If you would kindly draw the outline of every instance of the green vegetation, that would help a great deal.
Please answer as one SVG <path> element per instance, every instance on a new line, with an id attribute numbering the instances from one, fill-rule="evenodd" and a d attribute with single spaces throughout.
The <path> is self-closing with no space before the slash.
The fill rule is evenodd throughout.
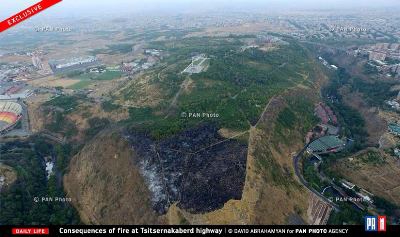
<path id="1" fill-rule="evenodd" d="M 368 212 L 359 210 L 354 208 L 351 204 L 345 203 L 339 203 L 339 204 L 341 211 L 339 212 L 332 212 L 332 213 L 328 221 L 329 226 L 330 225 L 341 225 L 345 224 L 354 225 L 360 225 L 364 224 L 364 217 L 369 214 L 368 213 Z"/>
<path id="2" fill-rule="evenodd" d="M 56 133 L 60 133 L 64 134 L 68 138 L 73 136 L 77 134 L 77 129 L 75 124 L 70 120 L 69 120 L 67 116 L 78 107 L 79 103 L 86 97 L 80 96 L 66 96 L 62 95 L 64 96 L 59 96 L 49 101 L 44 104 L 45 105 L 44 109 L 45 113 L 49 115 L 49 121 L 46 123 L 45 128 L 50 131 Z"/>
<path id="3" fill-rule="evenodd" d="M 128 44 L 123 43 L 125 44 L 115 44 L 107 45 L 107 48 L 99 49 L 92 50 L 91 52 L 93 55 L 102 54 L 110 54 L 108 55 L 123 54 L 128 53 L 132 51 L 133 44 Z"/>
<path id="4" fill-rule="evenodd" d="M 106 101 L 101 104 L 102 109 L 106 112 L 112 112 L 116 110 L 120 109 L 121 106 L 116 104 L 114 104 L 110 101 Z"/>
<path id="5" fill-rule="evenodd" d="M 368 134 L 365 127 L 365 121 L 359 112 L 345 104 L 339 90 L 344 87 L 349 88 L 351 93 L 362 93 L 363 99 L 371 106 L 375 106 L 379 107 L 383 106 L 385 100 L 393 97 L 398 93 L 390 91 L 394 82 L 382 81 L 374 81 L 372 76 L 369 80 L 353 77 L 343 68 L 339 68 L 332 77 L 328 86 L 323 89 L 324 98 L 327 96 L 326 103 L 331 106 L 337 115 L 342 128 L 341 135 L 354 139 L 352 146 L 343 152 L 336 154 L 330 154 L 324 161 L 322 168 L 323 172 L 331 178 L 337 180 L 341 179 L 340 175 L 331 169 L 332 165 L 339 159 L 349 156 L 367 147 L 367 143 Z M 341 211 L 333 213 L 330 218 L 328 224 L 332 224 L 336 225 L 345 223 L 348 224 L 363 224 L 363 217 L 368 214 L 366 211 L 361 211 L 347 203 L 339 203 Z M 369 151 L 356 158 L 361 162 L 378 166 L 384 164 L 385 160 L 379 152 Z M 379 198 L 374 198 L 374 205 L 381 209 L 384 209 L 386 215 L 390 216 L 397 207 L 389 202 Z M 371 76 L 376 73 L 372 67 L 364 66 L 364 73 Z M 351 196 L 355 196 L 354 191 L 345 190 Z"/>
<path id="6" fill-rule="evenodd" d="M 45 166 L 43 157 L 55 157 L 57 161 L 55 168 L 55 172 L 63 172 L 68 162 L 69 153 L 67 148 L 55 147 L 39 137 L 36 137 L 26 142 L 16 142 L 6 143 L 0 147 L 0 154 L 1 162 L 14 168 L 18 176 L 17 181 L 10 187 L 1 191 L 0 196 L 0 211 L 1 209 L 0 222 L 4 225 L 45 225 L 52 224 L 56 225 L 69 224 L 80 224 L 79 217 L 77 213 L 68 202 L 51 202 L 41 201 L 41 197 L 65 197 L 63 190 L 62 184 L 56 175 L 52 175 L 48 181 L 46 177 Z M 35 197 L 39 197 L 38 202 L 35 202 Z M 35 144 L 33 148 L 30 143 Z"/>
<path id="7" fill-rule="evenodd" d="M 77 134 L 79 132 L 78 131 L 75 124 L 67 118 L 65 113 L 58 111 L 52 111 L 48 113 L 51 115 L 51 121 L 45 125 L 45 128 L 50 131 L 56 133 L 60 133 L 64 134 L 67 138 L 69 138 Z"/>
<path id="8" fill-rule="evenodd" d="M 130 108 L 129 111 L 130 118 L 134 121 L 138 121 L 140 122 L 147 121 L 153 118 L 154 118 L 153 111 L 151 108 L 146 107 L 144 108 Z"/>
<path id="9" fill-rule="evenodd" d="M 364 163 L 369 164 L 373 164 L 375 166 L 381 165 L 386 163 L 384 159 L 379 152 L 369 151 L 365 154 L 361 155 L 360 160 Z"/>
<path id="10" fill-rule="evenodd" d="M 357 78 L 353 78 L 351 82 L 352 90 L 352 92 L 359 92 L 363 93 L 363 97 L 369 105 L 374 106 L 381 107 L 384 103 L 385 101 L 394 97 L 398 95 L 398 91 L 392 91 L 391 88 L 398 83 L 394 82 L 377 81 L 373 82 L 367 82 L 364 80 Z"/>
<path id="11" fill-rule="evenodd" d="M 291 129 L 294 127 L 295 123 L 296 116 L 294 112 L 287 108 L 284 109 L 284 110 L 279 113 L 277 122 L 281 125 L 286 128 Z"/>
<path id="12" fill-rule="evenodd" d="M 65 111 L 71 111 L 75 109 L 79 104 L 79 98 L 74 96 L 58 96 L 49 101 L 44 104 L 46 106 L 52 106 L 57 107 Z"/>
<path id="13" fill-rule="evenodd" d="M 313 103 L 303 96 L 296 98 L 291 97 L 287 99 L 288 106 L 283 109 L 279 114 L 274 128 L 274 137 L 273 141 L 275 146 L 279 149 L 279 144 L 285 144 L 290 145 L 294 141 L 293 137 L 295 131 L 300 132 L 302 136 L 307 133 L 319 120 L 314 116 L 314 107 Z"/>
<path id="14" fill-rule="evenodd" d="M 132 51 L 132 44 L 112 44 L 107 46 L 110 51 L 109 53 L 113 54 L 117 54 L 128 53 Z"/>
<path id="15" fill-rule="evenodd" d="M 283 92 L 287 89 L 302 84 L 308 86 L 312 83 L 314 68 L 307 51 L 295 42 L 268 53 L 255 49 L 240 51 L 243 44 L 240 37 L 215 37 L 185 38 L 177 42 L 164 41 L 151 42 L 149 47 L 166 50 L 169 56 L 163 60 L 167 67 L 157 68 L 146 75 L 152 78 L 150 81 L 155 87 L 160 89 L 165 97 L 163 102 L 152 110 L 151 116 L 147 114 L 147 120 L 154 123 L 148 129 L 153 133 L 164 136 L 205 121 L 203 119 L 181 119 L 180 114 L 184 112 L 218 113 L 220 118 L 211 120 L 222 127 L 238 131 L 248 130 L 251 124 L 255 124 L 269 100 L 275 95 Z M 192 75 L 193 86 L 189 92 L 180 94 L 176 104 L 170 111 L 166 111 L 187 76 L 180 73 L 190 62 L 193 52 L 205 53 L 210 59 L 208 71 Z M 126 88 L 123 92 L 122 99 L 129 100 L 141 97 L 141 92 L 134 86 Z M 140 122 L 142 116 L 135 116 L 139 118 L 132 117 L 131 123 Z"/>
<path id="16" fill-rule="evenodd" d="M 22 129 L 22 122 L 20 119 L 15 125 L 15 127 L 13 128 L 18 129 Z"/>
<path id="17" fill-rule="evenodd" d="M 383 198 L 376 196 L 374 198 L 373 196 L 373 201 L 377 208 L 382 209 L 384 210 L 386 215 L 390 216 L 394 215 L 396 210 L 400 209 L 400 207 L 399 207 Z"/>
<path id="18" fill-rule="evenodd" d="M 111 122 L 107 119 L 103 118 L 92 118 L 88 120 L 89 127 L 85 132 L 86 138 L 89 139 L 93 137 L 108 126 L 110 123 Z"/>
<path id="19" fill-rule="evenodd" d="M 90 72 L 88 73 L 84 73 L 77 76 L 71 78 L 78 79 L 79 79 L 83 81 L 91 80 L 95 80 L 99 81 L 104 80 L 111 80 L 116 79 L 121 77 L 122 73 L 118 71 L 112 71 L 106 70 L 105 72 L 99 73 Z"/>
<path id="20" fill-rule="evenodd" d="M 388 58 L 384 61 L 387 61 L 385 62 L 392 65 L 395 64 L 400 64 L 400 59 L 394 58 Z"/>
<path id="21" fill-rule="evenodd" d="M 375 66 L 368 64 L 370 63 L 365 63 L 367 64 L 364 64 L 363 68 L 363 72 L 368 75 L 376 75 L 378 74 L 378 70 Z"/>
<path id="22" fill-rule="evenodd" d="M 272 133 L 268 135 L 269 139 L 266 137 L 264 142 L 257 143 L 256 149 L 254 154 L 256 158 L 258 168 L 262 170 L 266 181 L 271 180 L 277 185 L 281 185 L 288 186 L 297 184 L 289 167 L 281 166 L 275 159 L 271 151 L 273 149 L 279 151 L 284 147 L 290 147 L 303 140 L 303 137 L 307 131 L 313 127 L 317 120 L 314 115 L 313 104 L 308 96 L 303 94 L 303 98 L 299 98 L 296 94 L 293 94 L 286 98 L 286 107 L 280 111 L 274 124 Z M 260 124 L 259 130 L 268 131 L 271 129 L 267 128 L 272 124 Z M 318 181 L 318 177 L 314 179 Z"/>
<path id="23" fill-rule="evenodd" d="M 256 161 L 257 168 L 260 170 L 263 175 L 264 180 L 269 183 L 272 181 L 275 185 L 279 185 L 288 186 L 294 183 L 293 174 L 289 172 L 288 168 L 283 167 L 276 161 L 268 147 L 257 144 L 256 149 L 254 153 L 257 158 Z"/>
<path id="24" fill-rule="evenodd" d="M 166 29 L 160 30 L 146 30 L 145 32 L 141 32 L 139 33 L 134 30 L 128 29 L 126 32 L 127 37 L 123 40 L 128 41 L 132 41 L 136 42 L 140 41 L 151 42 L 151 41 L 160 37 L 170 38 L 174 38 L 175 40 L 174 41 L 178 42 L 182 40 L 184 36 L 192 32 L 196 32 L 202 30 L 200 29 L 195 29 L 175 30 L 177 29 L 171 30 Z M 164 41 L 153 41 L 151 45 L 147 48 L 153 48 L 164 49 L 159 46 L 157 46 L 157 42 L 163 45 Z"/>
<path id="25" fill-rule="evenodd" d="M 71 145 L 69 144 L 59 145 L 61 144 L 57 144 L 53 146 L 53 151 L 55 154 L 57 158 L 56 161 L 56 167 L 59 172 L 63 174 L 65 173 L 69 165 L 70 158 L 69 160 L 69 158 L 70 156 L 71 158 L 75 151 Z"/>
<path id="26" fill-rule="evenodd" d="M 107 71 L 103 73 L 99 73 L 101 74 L 95 76 L 94 79 L 95 80 L 111 80 L 120 78 L 122 75 L 123 74 L 119 71 Z"/>
<path id="27" fill-rule="evenodd" d="M 354 143 L 350 151 L 356 151 L 361 150 L 366 147 L 366 143 L 368 134 L 365 127 L 365 122 L 361 114 L 356 110 L 345 104 L 342 97 L 338 91 L 342 86 L 347 85 L 351 85 L 353 81 L 350 75 L 343 68 L 339 68 L 336 73 L 332 77 L 328 86 L 327 86 L 322 90 L 324 95 L 324 96 L 336 99 L 335 103 L 327 99 L 326 102 L 335 112 L 338 118 L 339 123 L 342 127 L 341 134 L 342 136 L 354 139 Z"/>
<path id="28" fill-rule="evenodd" d="M 68 87 L 69 89 L 78 90 L 86 88 L 93 83 L 93 81 L 85 80 L 86 81 L 81 81 L 72 85 Z"/>
<path id="29" fill-rule="evenodd" d="M 68 87 L 70 89 L 76 90 L 83 89 L 87 87 L 93 83 L 97 81 L 105 81 L 117 79 L 121 77 L 122 73 L 119 71 L 110 70 L 106 69 L 104 66 L 102 67 L 105 71 L 100 73 L 87 71 L 86 72 L 80 71 L 74 71 L 69 73 L 64 76 L 71 79 L 81 80 L 80 81 L 80 82 L 74 84 Z"/>
<path id="30" fill-rule="evenodd" d="M 126 122 L 131 125 L 132 130 L 133 129 L 149 133 L 153 138 L 159 140 L 173 135 L 177 133 L 190 127 L 189 125 L 195 125 L 196 123 L 195 121 L 189 122 L 183 118 L 179 118 L 174 119 L 170 118 L 165 118 L 154 115 L 154 110 L 150 108 L 146 107 L 144 108 L 133 108 L 129 109 L 130 119 Z"/>
<path id="31" fill-rule="evenodd" d="M 317 174 L 317 170 L 315 168 L 313 163 L 308 160 L 304 160 L 303 165 L 303 175 L 305 180 L 309 183 L 311 187 L 320 192 L 328 185 L 328 183 L 321 181 L 321 180 Z"/>
<path id="32" fill-rule="evenodd" d="M 70 78 L 74 78 L 79 76 L 85 72 L 81 71 L 77 70 L 79 71 L 74 71 L 66 73 L 64 76 Z"/>

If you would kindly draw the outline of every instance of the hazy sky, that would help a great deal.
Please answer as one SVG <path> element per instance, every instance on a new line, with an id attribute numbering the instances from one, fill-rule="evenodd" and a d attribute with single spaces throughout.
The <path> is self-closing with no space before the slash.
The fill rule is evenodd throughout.
<path id="1" fill-rule="evenodd" d="M 230 10 L 250 10 L 254 9 L 259 10 L 291 9 L 291 10 L 306 9 L 348 8 L 381 7 L 389 7 L 396 6 L 400 7 L 400 0 L 107 0 L 63 0 L 62 2 L 48 10 L 45 14 L 54 14 L 58 15 L 71 14 L 81 14 L 85 12 L 91 11 L 92 13 L 109 11 L 114 13 L 120 11 L 125 12 L 157 12 L 161 11 L 166 12 L 187 12 L 223 9 Z M 1 19 L 13 14 L 31 5 L 40 0 L 0 0 L 0 15 Z"/>

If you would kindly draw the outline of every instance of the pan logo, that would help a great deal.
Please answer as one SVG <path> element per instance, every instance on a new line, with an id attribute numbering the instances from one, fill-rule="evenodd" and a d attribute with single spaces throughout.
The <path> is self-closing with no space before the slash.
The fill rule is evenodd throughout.
<path id="1" fill-rule="evenodd" d="M 373 232 L 380 231 L 378 232 L 386 231 L 386 216 L 377 216 L 379 217 L 373 216 L 366 216 L 365 219 L 365 231 L 369 231 L 370 232 L 375 231 Z"/>

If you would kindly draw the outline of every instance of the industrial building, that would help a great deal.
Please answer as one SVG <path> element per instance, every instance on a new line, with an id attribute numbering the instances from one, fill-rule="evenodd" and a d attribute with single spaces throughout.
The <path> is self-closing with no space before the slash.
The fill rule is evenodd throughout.
<path id="1" fill-rule="evenodd" d="M 307 150 L 309 153 L 320 154 L 325 154 L 338 152 L 344 149 L 346 145 L 346 142 L 340 139 L 339 137 L 335 136 L 324 136 L 314 141 L 308 146 Z"/>
<path id="2" fill-rule="evenodd" d="M 76 70 L 83 70 L 89 67 L 97 65 L 99 61 L 96 57 L 92 56 L 87 56 L 89 57 L 83 57 L 64 60 L 53 61 L 49 61 L 49 64 L 51 69 L 55 74 L 69 72 Z"/>

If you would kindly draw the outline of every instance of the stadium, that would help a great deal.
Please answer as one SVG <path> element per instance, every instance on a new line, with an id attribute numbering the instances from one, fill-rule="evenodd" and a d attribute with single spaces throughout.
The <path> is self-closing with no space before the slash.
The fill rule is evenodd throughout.
<path id="1" fill-rule="evenodd" d="M 3 134 L 7 132 L 13 128 L 21 118 L 22 116 L 22 107 L 20 104 L 13 102 L 1 102 L 0 100 L 0 134 Z"/>

